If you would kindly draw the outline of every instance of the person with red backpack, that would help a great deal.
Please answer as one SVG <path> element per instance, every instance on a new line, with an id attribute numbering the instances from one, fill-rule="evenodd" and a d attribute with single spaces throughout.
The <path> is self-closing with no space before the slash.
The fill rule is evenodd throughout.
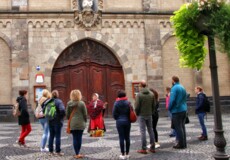
<path id="1" fill-rule="evenodd" d="M 198 87 L 195 87 L 195 92 L 197 95 L 196 102 L 196 106 L 195 113 L 197 114 L 199 121 L 202 131 L 202 135 L 197 138 L 202 141 L 208 140 L 207 131 L 204 121 L 204 118 L 206 114 L 205 107 L 206 96 L 203 92 L 203 90 L 200 86 L 196 86 Z"/>

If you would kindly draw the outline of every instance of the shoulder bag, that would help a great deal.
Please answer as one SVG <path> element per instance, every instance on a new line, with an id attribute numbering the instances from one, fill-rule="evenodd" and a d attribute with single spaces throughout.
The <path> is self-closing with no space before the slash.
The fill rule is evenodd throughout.
<path id="1" fill-rule="evenodd" d="M 67 124 L 66 133 L 69 134 L 71 133 L 70 124 L 71 120 L 73 116 L 76 112 L 77 111 L 77 107 L 75 105 L 75 107 L 71 113 L 70 117 Z"/>
<path id="2" fill-rule="evenodd" d="M 136 114 L 133 109 L 133 108 L 129 102 L 130 112 L 130 118 L 129 116 L 130 120 L 131 124 L 132 123 L 136 122 L 137 118 Z"/>

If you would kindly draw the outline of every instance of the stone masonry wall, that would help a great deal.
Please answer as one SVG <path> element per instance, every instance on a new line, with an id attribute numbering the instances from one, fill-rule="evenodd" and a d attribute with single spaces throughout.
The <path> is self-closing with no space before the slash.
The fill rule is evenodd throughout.
<path id="1" fill-rule="evenodd" d="M 102 29 L 99 31 L 89 31 L 75 30 L 73 21 L 70 19 L 46 19 L 46 21 L 39 21 L 36 19 L 28 19 L 29 33 L 29 68 L 31 68 L 30 73 L 30 92 L 33 93 L 33 85 L 35 85 L 35 74 L 37 73 L 36 69 L 35 69 L 37 65 L 41 66 L 41 70 L 45 75 L 45 84 L 50 90 L 51 84 L 50 85 L 51 80 L 52 68 L 56 60 L 63 50 L 73 43 L 79 40 L 87 38 L 97 41 L 108 47 L 113 52 L 120 62 L 122 64 L 125 76 L 125 81 L 126 89 L 130 98 L 132 97 L 131 82 L 138 81 L 146 77 L 145 61 L 144 54 L 144 26 L 142 20 L 125 19 L 125 21 L 121 20 L 111 19 L 107 20 L 103 20 L 102 25 Z"/>

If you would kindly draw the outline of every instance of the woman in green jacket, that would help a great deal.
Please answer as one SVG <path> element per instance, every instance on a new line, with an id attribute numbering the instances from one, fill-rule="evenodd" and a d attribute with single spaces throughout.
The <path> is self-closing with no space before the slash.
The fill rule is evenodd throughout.
<path id="1" fill-rule="evenodd" d="M 87 118 L 87 110 L 85 104 L 81 99 L 82 99 L 82 96 L 80 90 L 72 90 L 70 94 L 70 100 L 67 104 L 67 112 L 66 110 L 67 115 L 67 119 L 71 119 L 70 123 L 70 127 L 71 133 L 73 137 L 73 144 L 76 155 L 75 154 L 74 158 L 83 158 L 83 155 L 79 154 L 80 152 L 82 142 L 82 138 L 83 132 L 86 126 Z M 71 117 L 72 114 L 72 119 Z"/>

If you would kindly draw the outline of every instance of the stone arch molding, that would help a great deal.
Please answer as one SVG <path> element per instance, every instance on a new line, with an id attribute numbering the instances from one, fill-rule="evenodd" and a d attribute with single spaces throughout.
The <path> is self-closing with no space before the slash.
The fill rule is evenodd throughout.
<path id="1" fill-rule="evenodd" d="M 48 68 L 46 68 L 52 72 L 52 70 L 54 66 L 55 62 L 59 56 L 67 47 L 76 42 L 85 39 L 90 39 L 96 41 L 109 48 L 113 53 L 119 61 L 123 68 L 125 79 L 127 81 L 131 81 L 130 77 L 132 77 L 133 72 L 127 56 L 125 53 L 119 46 L 116 42 L 107 35 L 104 35 L 100 33 L 90 32 L 77 32 L 79 33 L 74 33 L 69 37 L 59 44 L 57 46 L 51 55 L 51 56 L 47 62 L 48 64 Z M 51 74 L 53 73 L 50 73 L 50 78 L 51 76 Z"/>
<path id="2" fill-rule="evenodd" d="M 4 34 L 5 33 L 0 32 L 0 38 L 2 38 L 7 44 L 10 49 L 11 52 L 12 44 L 12 43 L 9 37 Z"/>
<path id="3" fill-rule="evenodd" d="M 174 36 L 173 33 L 173 31 L 171 31 L 167 33 L 161 38 L 161 45 L 163 46 L 165 43 L 169 38 Z"/>

